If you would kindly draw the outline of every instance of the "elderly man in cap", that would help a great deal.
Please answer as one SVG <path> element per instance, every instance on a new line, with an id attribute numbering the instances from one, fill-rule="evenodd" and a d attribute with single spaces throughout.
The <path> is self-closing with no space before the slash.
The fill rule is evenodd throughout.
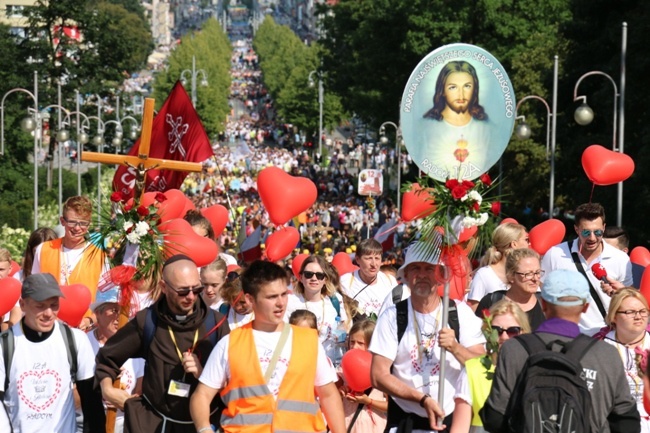
<path id="1" fill-rule="evenodd" d="M 200 295 L 203 289 L 196 264 L 186 255 L 175 255 L 165 262 L 162 273 L 162 296 L 150 307 L 137 313 L 135 317 L 112 336 L 98 352 L 97 359 L 96 379 L 107 402 L 124 411 L 124 430 L 132 433 L 147 432 L 194 433 L 189 410 L 189 400 L 198 383 L 198 379 L 209 356 L 217 341 L 229 332 L 229 327 L 222 314 L 207 307 Z M 135 397 L 113 387 L 113 382 L 120 373 L 121 367 L 130 358 L 145 358 L 146 364 L 141 397 Z M 211 405 L 211 422 L 218 426 L 219 418 L 217 402 Z"/>
<path id="2" fill-rule="evenodd" d="M 0 397 L 5 409 L 0 411 L 0 426 L 8 420 L 14 432 L 44 432 L 67 433 L 75 431 L 75 407 L 72 388 L 75 383 L 80 396 L 85 422 L 84 431 L 101 431 L 104 423 L 104 415 L 100 394 L 93 392 L 94 356 L 89 341 L 83 332 L 69 327 L 56 319 L 60 308 L 60 298 L 64 296 L 55 278 L 50 273 L 29 275 L 23 282 L 20 305 L 25 317 L 2 335 L 1 341 L 3 361 L 0 365 Z"/>
<path id="3" fill-rule="evenodd" d="M 371 377 L 373 386 L 390 395 L 387 422 L 390 433 L 398 431 L 416 431 L 449 430 L 451 426 L 451 415 L 454 409 L 454 396 L 456 392 L 456 383 L 465 360 L 484 354 L 485 339 L 481 331 L 481 320 L 475 316 L 469 306 L 451 300 L 448 306 L 443 306 L 438 291 L 440 284 L 436 278 L 436 268 L 440 265 L 435 254 L 427 253 L 427 247 L 418 242 L 408 248 L 404 264 L 398 271 L 412 292 L 410 297 L 390 307 L 379 317 L 369 349 L 372 353 Z M 446 349 L 452 356 L 446 356 L 444 378 L 440 377 L 441 349 Z M 444 401 L 438 401 L 438 391 L 441 378 L 444 382 Z M 449 309 L 449 323 L 442 323 L 443 307 Z M 444 419 L 443 427 L 438 426 L 438 421 Z"/>
<path id="4" fill-rule="evenodd" d="M 613 346 L 600 341 L 593 341 L 584 352 L 580 362 L 583 373 L 581 377 L 585 380 L 591 396 L 591 412 L 588 416 L 592 432 L 609 432 L 632 433 L 640 431 L 640 418 L 625 375 L 625 370 L 619 355 Z M 542 306 L 547 319 L 537 329 L 534 334 L 547 344 L 554 343 L 564 345 L 580 336 L 579 323 L 582 315 L 588 310 L 590 295 L 589 284 L 585 277 L 575 270 L 559 269 L 547 274 L 542 287 Z M 491 392 L 480 414 L 486 431 L 493 432 L 509 432 L 508 419 L 504 416 L 520 372 L 530 355 L 518 337 L 506 341 L 500 350 Z M 548 421 L 560 423 L 560 419 Z"/>

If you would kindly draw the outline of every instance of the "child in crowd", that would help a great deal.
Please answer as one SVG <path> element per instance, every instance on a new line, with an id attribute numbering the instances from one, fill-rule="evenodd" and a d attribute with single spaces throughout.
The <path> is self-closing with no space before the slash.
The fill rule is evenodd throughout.
<path id="1" fill-rule="evenodd" d="M 317 319 L 316 315 L 312 312 L 308 310 L 303 309 L 299 309 L 292 312 L 289 318 L 289 324 L 302 327 L 311 328 L 317 330 Z"/>
<path id="2" fill-rule="evenodd" d="M 216 260 L 205 267 L 201 268 L 200 275 L 201 282 L 204 287 L 202 294 L 203 299 L 205 302 L 211 309 L 218 310 L 223 303 L 221 296 L 221 290 L 226 281 L 227 267 L 226 263 L 222 258 L 217 258 Z"/>
<path id="3" fill-rule="evenodd" d="M 231 330 L 238 328 L 252 321 L 254 317 L 252 309 L 252 304 L 246 298 L 243 292 L 240 279 L 236 279 L 232 281 L 229 281 L 223 286 L 221 295 L 224 301 L 219 310 L 222 314 L 226 315 Z"/>

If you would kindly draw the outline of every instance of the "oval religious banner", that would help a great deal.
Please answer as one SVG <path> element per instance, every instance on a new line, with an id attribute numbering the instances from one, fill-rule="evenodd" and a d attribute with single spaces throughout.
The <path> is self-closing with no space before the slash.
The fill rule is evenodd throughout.
<path id="1" fill-rule="evenodd" d="M 449 178 L 464 179 L 474 179 L 486 172 L 498 161 L 508 144 L 514 127 L 516 103 L 512 84 L 503 67 L 493 55 L 478 46 L 460 43 L 443 46 L 428 54 L 417 66 L 408 80 L 400 105 L 400 119 L 404 142 L 411 157 L 421 170 L 430 177 L 443 182 Z"/>

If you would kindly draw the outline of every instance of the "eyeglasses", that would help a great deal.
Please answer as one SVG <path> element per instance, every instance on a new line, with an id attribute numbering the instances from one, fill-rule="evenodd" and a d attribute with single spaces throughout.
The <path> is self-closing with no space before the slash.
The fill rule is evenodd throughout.
<path id="1" fill-rule="evenodd" d="M 585 230 L 581 230 L 581 233 L 582 237 L 590 237 L 592 233 L 598 238 L 602 237 L 604 233 L 604 231 L 599 229 L 597 230 L 591 230 L 583 229 Z"/>
<path id="2" fill-rule="evenodd" d="M 191 291 L 194 295 L 198 295 L 204 290 L 204 286 L 200 285 L 201 286 L 191 287 L 183 287 L 175 288 L 168 282 L 164 280 L 163 280 L 167 286 L 171 288 L 177 295 L 181 297 L 185 297 L 189 295 Z"/>
<path id="3" fill-rule="evenodd" d="M 88 221 L 82 221 L 68 220 L 67 218 L 63 217 L 62 218 L 64 222 L 65 222 L 67 227 L 71 228 L 75 228 L 77 226 L 84 228 L 88 228 L 89 227 L 91 223 Z"/>
<path id="4" fill-rule="evenodd" d="M 646 309 L 643 309 L 639 310 L 634 310 L 616 311 L 616 314 L 623 314 L 629 317 L 636 317 L 637 314 L 641 316 L 642 318 L 646 318 L 649 316 L 650 312 Z"/>
<path id="5" fill-rule="evenodd" d="M 509 337 L 513 337 L 518 336 L 521 332 L 521 327 L 517 326 L 510 327 L 506 328 L 504 328 L 497 326 L 492 325 L 492 329 L 496 331 L 499 336 L 503 333 L 505 332 L 508 336 Z"/>
<path id="6" fill-rule="evenodd" d="M 544 270 L 539 270 L 539 271 L 523 273 L 519 272 L 513 272 L 516 274 L 521 276 L 523 280 L 529 280 L 533 279 L 534 276 L 538 279 L 539 279 L 544 276 L 545 272 Z"/>
<path id="7" fill-rule="evenodd" d="M 306 279 L 310 279 L 315 276 L 316 276 L 317 279 L 321 281 L 325 279 L 326 278 L 326 274 L 322 272 L 315 272 L 307 271 L 303 271 L 302 274 Z"/>

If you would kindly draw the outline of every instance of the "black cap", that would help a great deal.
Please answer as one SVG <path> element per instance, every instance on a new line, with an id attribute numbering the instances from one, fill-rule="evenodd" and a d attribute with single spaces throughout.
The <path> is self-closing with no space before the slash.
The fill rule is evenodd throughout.
<path id="1" fill-rule="evenodd" d="M 60 288 L 59 284 L 52 274 L 48 273 L 43 273 L 39 274 L 32 274 L 25 278 L 22 287 L 21 295 L 22 299 L 29 298 L 33 299 L 39 302 L 54 297 L 65 297 Z"/>

